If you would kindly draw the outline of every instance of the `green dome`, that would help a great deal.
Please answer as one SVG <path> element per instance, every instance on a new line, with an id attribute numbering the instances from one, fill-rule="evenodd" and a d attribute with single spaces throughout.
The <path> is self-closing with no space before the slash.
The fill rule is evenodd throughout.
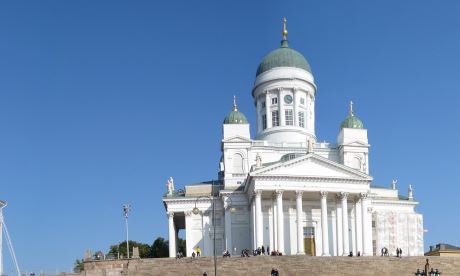
<path id="1" fill-rule="evenodd" d="M 248 124 L 247 118 L 246 117 L 243 113 L 236 110 L 234 110 L 228 114 L 224 120 L 224 124 Z"/>
<path id="2" fill-rule="evenodd" d="M 364 126 L 361 120 L 357 117 L 352 115 L 353 116 L 349 116 L 341 123 L 340 128 L 348 128 L 363 129 L 364 127 Z"/>
<path id="3" fill-rule="evenodd" d="M 353 110 L 353 102 L 350 101 L 349 112 L 349 114 L 345 120 L 341 123 L 340 127 L 341 129 L 345 128 L 364 129 L 364 127 L 363 123 L 359 118 L 354 115 Z"/>
<path id="4" fill-rule="evenodd" d="M 279 67 L 293 67 L 302 69 L 307 71 L 311 73 L 311 69 L 309 64 L 303 55 L 295 50 L 288 47 L 288 40 L 282 40 L 280 48 L 273 51 L 266 56 L 262 61 L 259 66 L 257 70 L 256 77 L 262 73 L 274 68 Z"/>

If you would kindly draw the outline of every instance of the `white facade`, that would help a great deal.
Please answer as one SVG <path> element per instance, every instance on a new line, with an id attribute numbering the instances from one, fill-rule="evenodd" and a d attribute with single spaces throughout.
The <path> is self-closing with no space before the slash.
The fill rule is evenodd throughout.
<path id="1" fill-rule="evenodd" d="M 213 255 L 215 238 L 215 252 L 220 255 L 224 249 L 238 256 L 243 249 L 255 249 L 262 246 L 288 255 L 305 254 L 320 256 L 341 256 L 350 254 L 379 255 L 381 248 L 385 247 L 394 255 L 397 247 L 402 248 L 404 255 L 423 255 L 423 217 L 414 210 L 417 204 L 413 199 L 411 189 L 409 197 L 400 196 L 395 183 L 390 188 L 375 187 L 369 172 L 369 146 L 366 129 L 357 127 L 342 127 L 338 135 L 337 144 L 316 142 L 315 125 L 315 110 L 316 88 L 312 74 L 305 69 L 294 67 L 277 66 L 257 75 L 252 92 L 256 106 L 257 122 L 255 138 L 251 138 L 248 123 L 227 123 L 223 125 L 222 155 L 218 180 L 184 186 L 184 191 L 169 192 L 163 199 L 169 219 L 170 256 L 175 257 L 177 250 L 177 234 L 179 229 L 185 229 L 188 257 L 200 247 L 202 255 Z"/>

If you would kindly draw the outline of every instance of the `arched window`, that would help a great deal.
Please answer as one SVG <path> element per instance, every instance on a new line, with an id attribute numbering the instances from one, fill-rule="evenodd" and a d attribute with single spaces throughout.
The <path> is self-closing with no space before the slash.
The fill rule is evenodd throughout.
<path id="1" fill-rule="evenodd" d="M 361 158 L 360 158 L 356 156 L 352 158 L 351 163 L 351 167 L 355 169 L 361 170 Z"/>
<path id="2" fill-rule="evenodd" d="M 244 173 L 243 164 L 243 158 L 241 154 L 234 154 L 233 159 L 233 172 L 236 173 Z"/>

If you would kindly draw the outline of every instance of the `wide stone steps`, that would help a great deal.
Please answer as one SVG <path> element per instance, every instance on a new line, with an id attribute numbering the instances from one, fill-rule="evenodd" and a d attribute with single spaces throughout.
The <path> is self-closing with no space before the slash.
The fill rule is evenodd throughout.
<path id="1" fill-rule="evenodd" d="M 389 257 L 320 257 L 298 256 L 258 256 L 246 258 L 236 257 L 227 258 L 217 257 L 217 269 L 218 275 L 269 275 L 272 268 L 277 268 L 281 275 L 329 275 L 334 276 L 377 275 L 414 275 L 415 270 L 424 268 L 426 258 L 430 260 L 431 267 L 437 268 L 445 275 L 453 275 L 460 276 L 460 258 L 453 257 L 405 257 L 401 258 Z M 214 265 L 212 257 L 202 257 L 194 259 L 184 258 L 179 260 L 167 258 L 155 259 L 123 260 L 85 262 L 85 272 L 80 275 L 91 276 L 134 275 L 139 276 L 162 275 L 194 275 L 201 276 L 205 271 L 209 276 L 214 275 Z"/>

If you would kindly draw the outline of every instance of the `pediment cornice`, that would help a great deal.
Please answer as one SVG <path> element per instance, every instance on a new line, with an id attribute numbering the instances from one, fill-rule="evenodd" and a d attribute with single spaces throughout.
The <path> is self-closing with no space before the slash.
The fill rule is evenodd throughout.
<path id="1" fill-rule="evenodd" d="M 354 182 L 359 181 L 370 182 L 372 179 L 372 177 L 366 174 L 333 161 L 315 154 L 311 153 L 304 156 L 299 157 L 285 162 L 281 162 L 271 165 L 267 167 L 256 170 L 250 173 L 250 176 L 255 178 L 264 176 L 269 177 L 283 177 L 286 179 L 290 178 L 313 179 L 324 179 L 328 181 L 332 179 L 343 180 L 350 180 Z M 303 175 L 299 175 L 291 176 L 293 175 L 282 174 L 282 169 L 287 168 L 295 167 L 306 162 L 311 162 L 315 163 L 332 171 L 339 172 L 348 176 L 344 177 L 335 177 L 309 175 L 307 174 Z M 274 175 L 272 174 L 277 171 L 281 171 L 279 175 Z"/>

